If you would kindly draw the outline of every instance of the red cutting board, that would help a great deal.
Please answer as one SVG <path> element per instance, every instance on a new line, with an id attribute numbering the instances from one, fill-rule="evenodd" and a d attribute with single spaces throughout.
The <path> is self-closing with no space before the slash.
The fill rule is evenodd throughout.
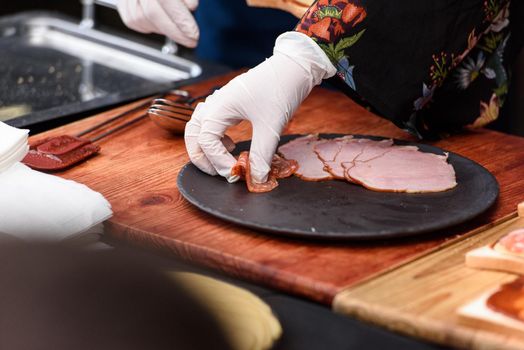
<path id="1" fill-rule="evenodd" d="M 184 147 L 183 137 L 171 134 L 159 128 L 147 119 L 104 140 L 100 154 L 79 166 L 58 175 L 79 181 L 102 193 L 113 204 L 114 216 L 108 223 L 113 237 L 141 246 L 153 248 L 249 280 L 328 304 L 339 291 L 413 260 L 452 242 L 480 227 L 493 224 L 511 215 L 524 194 L 524 138 L 486 130 L 467 132 L 433 144 L 467 157 L 483 165 L 495 175 L 500 185 L 500 199 L 490 211 L 468 224 L 421 238 L 364 243 L 325 243 L 287 239 L 263 234 L 225 222 L 199 211 L 182 198 L 176 187 L 177 173 L 188 160 Z M 356 104 L 339 92 L 316 88 L 300 108 L 286 130 L 286 134 L 311 133 L 340 133 L 376 135 L 414 141 L 415 140 L 389 122 L 374 115 Z M 33 137 L 33 139 L 78 131 L 124 110 L 133 108 L 132 104 Z M 189 89 L 197 95 L 230 80 L 234 75 L 227 75 L 193 86 Z M 243 123 L 229 132 L 235 141 L 250 139 L 249 125 Z"/>

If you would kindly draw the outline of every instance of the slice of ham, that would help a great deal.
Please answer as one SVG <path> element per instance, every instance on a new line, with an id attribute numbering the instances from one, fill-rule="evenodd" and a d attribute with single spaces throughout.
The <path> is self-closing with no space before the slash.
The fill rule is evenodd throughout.
<path id="1" fill-rule="evenodd" d="M 378 191 L 415 193 L 428 192 L 439 192 L 449 190 L 457 185 L 453 167 L 447 161 L 447 155 L 439 155 L 419 151 L 415 146 L 391 146 L 384 154 L 373 157 L 368 156 L 363 158 L 358 157 L 352 162 L 344 163 L 346 170 L 346 178 L 372 190 Z"/>
<path id="2" fill-rule="evenodd" d="M 319 139 L 317 135 L 307 135 L 293 140 L 279 147 L 278 151 L 285 159 L 297 161 L 298 170 L 294 169 L 295 175 L 304 180 L 311 181 L 318 181 L 334 179 L 343 179 L 363 186 L 374 191 L 419 193 L 424 192 L 439 192 L 451 189 L 457 185 L 454 168 L 447 161 L 448 155 L 438 155 L 431 153 L 422 152 L 415 146 L 405 146 L 395 145 L 391 139 L 375 140 L 364 138 L 354 138 L 350 136 L 327 140 Z M 271 175 L 266 184 L 255 184 L 246 174 L 249 174 L 249 164 L 242 154 L 235 170 L 238 174 L 245 174 L 249 189 L 254 192 L 262 192 L 269 191 L 277 186 L 276 176 Z M 283 169 L 291 169 L 288 165 L 284 164 Z M 272 171 L 277 168 L 274 161 Z"/>
<path id="3" fill-rule="evenodd" d="M 293 160 L 288 160 L 276 155 L 274 155 L 271 166 L 271 169 L 266 182 L 262 183 L 257 183 L 253 181 L 250 171 L 249 152 L 245 151 L 240 154 L 236 163 L 231 170 L 231 174 L 240 177 L 246 181 L 247 187 L 250 192 L 258 193 L 269 192 L 278 186 L 277 179 L 285 178 L 293 175 L 298 168 L 297 162 Z"/>
<path id="4" fill-rule="evenodd" d="M 293 140 L 283 145 L 278 148 L 278 153 L 288 160 L 295 160 L 298 164 L 299 168 L 295 173 L 295 175 L 304 180 L 311 181 L 319 181 L 332 179 L 333 177 L 330 173 L 324 170 L 324 164 L 317 155 L 314 150 L 318 144 L 324 142 L 324 140 L 320 140 L 317 135 L 308 135 Z"/>
<path id="5" fill-rule="evenodd" d="M 317 146 L 317 155 L 323 160 L 326 170 L 332 174 L 334 178 L 347 180 L 353 182 L 351 179 L 347 179 L 345 175 L 345 170 L 344 163 L 351 163 L 356 159 L 363 156 L 365 154 L 364 158 L 372 158 L 380 155 L 386 152 L 387 148 L 393 145 L 393 141 L 389 139 L 377 141 L 369 139 L 348 139 L 347 137 L 331 140 L 327 140 L 328 143 L 335 143 L 339 146 L 339 150 L 333 159 L 329 160 L 324 157 L 328 155 L 326 151 L 328 148 L 327 144 L 324 144 Z"/>
<path id="6" fill-rule="evenodd" d="M 324 170 L 330 173 L 333 178 L 340 179 L 344 179 L 344 169 L 339 165 L 341 164 L 335 161 L 335 160 L 338 155 L 343 147 L 352 147 L 349 145 L 356 145 L 355 140 L 351 135 L 338 138 L 319 141 L 314 147 L 314 151 L 317 155 L 319 159 L 323 162 Z"/>

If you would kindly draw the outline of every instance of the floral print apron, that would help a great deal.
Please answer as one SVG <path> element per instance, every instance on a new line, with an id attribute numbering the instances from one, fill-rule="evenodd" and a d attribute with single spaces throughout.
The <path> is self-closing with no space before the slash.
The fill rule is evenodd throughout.
<path id="1" fill-rule="evenodd" d="M 511 33 L 510 12 L 516 11 L 520 21 L 524 21 L 521 3 L 515 6 L 508 0 L 404 0 L 400 2 L 385 0 L 318 0 L 308 10 L 297 25 L 296 30 L 310 36 L 323 50 L 337 69 L 337 75 L 351 96 L 357 96 L 359 102 L 370 107 L 378 114 L 390 120 L 400 127 L 421 138 L 435 138 L 470 127 L 481 127 L 496 119 L 507 95 L 510 75 L 509 69 L 522 45 L 522 33 Z"/>

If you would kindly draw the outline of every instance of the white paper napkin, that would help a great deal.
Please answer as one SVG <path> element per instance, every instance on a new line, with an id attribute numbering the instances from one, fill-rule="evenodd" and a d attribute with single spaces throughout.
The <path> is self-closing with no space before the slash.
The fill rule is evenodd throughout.
<path id="1" fill-rule="evenodd" d="M 14 128 L 0 122 L 0 232 L 26 240 L 62 240 L 83 233 L 112 216 L 112 212 L 110 204 L 101 194 L 90 189 L 86 186 L 73 181 L 35 171 L 19 162 L 24 157 L 28 150 L 27 139 L 28 131 Z"/>
<path id="2" fill-rule="evenodd" d="M 14 128 L 0 121 L 0 172 L 1 172 L 7 169 L 15 163 L 23 159 L 29 148 L 27 142 L 29 130 Z"/>
<path id="3" fill-rule="evenodd" d="M 63 239 L 84 232 L 93 226 L 111 217 L 112 213 L 110 204 L 100 193 L 93 191 L 86 186 L 73 181 L 35 171 L 20 163 L 16 163 L 10 168 L 0 173 L 0 231 L 24 239 Z"/>

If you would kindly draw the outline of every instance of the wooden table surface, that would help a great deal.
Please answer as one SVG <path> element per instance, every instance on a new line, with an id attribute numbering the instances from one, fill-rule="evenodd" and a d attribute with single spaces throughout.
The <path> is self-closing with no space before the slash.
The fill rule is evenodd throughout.
<path id="1" fill-rule="evenodd" d="M 109 221 L 110 233 L 117 238 L 141 246 L 154 248 L 227 273 L 329 305 L 339 291 L 404 264 L 474 232 L 480 227 L 491 225 L 513 215 L 517 204 L 524 196 L 524 139 L 488 130 L 470 131 L 433 144 L 467 157 L 483 165 L 496 176 L 501 188 L 500 197 L 495 206 L 474 221 L 449 230 L 415 238 L 366 243 L 326 243 L 282 238 L 261 233 L 219 220 L 194 208 L 182 198 L 176 187 L 177 173 L 188 160 L 182 136 L 173 135 L 157 127 L 147 118 L 135 125 L 100 142 L 102 150 L 99 155 L 80 165 L 57 175 L 81 182 L 102 193 L 112 204 L 115 216 Z M 348 133 L 376 135 L 409 140 L 415 140 L 390 123 L 365 110 L 340 93 L 317 87 L 300 108 L 284 133 Z M 32 140 L 53 135 L 68 133 L 73 134 L 115 114 L 133 107 L 134 103 L 34 136 Z M 196 94 L 207 92 L 211 87 L 227 82 L 233 74 L 209 80 L 187 89 Z M 228 132 L 236 142 L 250 138 L 249 126 L 243 123 Z"/>

